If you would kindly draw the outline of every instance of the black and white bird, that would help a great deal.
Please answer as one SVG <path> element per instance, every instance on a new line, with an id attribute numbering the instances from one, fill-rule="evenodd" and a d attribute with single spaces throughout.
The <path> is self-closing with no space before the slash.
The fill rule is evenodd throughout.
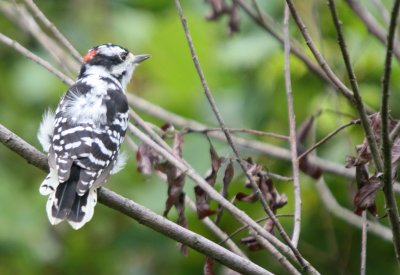
<path id="1" fill-rule="evenodd" d="M 66 220 L 75 229 L 79 229 L 92 218 L 97 200 L 97 189 L 103 185 L 109 176 L 121 170 L 127 161 L 123 154 L 119 154 L 120 146 L 124 139 L 128 123 L 128 105 L 125 90 L 137 65 L 147 59 L 150 55 L 134 55 L 124 48 L 113 44 L 103 44 L 90 49 L 84 57 L 78 80 L 73 84 L 62 98 L 54 114 L 48 111 L 44 116 L 38 132 L 38 138 L 43 148 L 48 154 L 48 161 L 50 172 L 39 188 L 40 194 L 49 196 L 46 207 L 47 213 L 50 223 L 54 225 Z"/>

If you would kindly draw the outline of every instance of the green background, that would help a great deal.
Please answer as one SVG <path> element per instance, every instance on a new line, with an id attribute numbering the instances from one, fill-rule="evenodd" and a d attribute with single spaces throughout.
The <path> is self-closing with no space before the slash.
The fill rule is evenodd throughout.
<path id="1" fill-rule="evenodd" d="M 188 257 L 182 256 L 173 241 L 102 205 L 97 206 L 93 220 L 80 230 L 74 231 L 65 223 L 52 227 L 48 222 L 45 211 L 46 197 L 39 195 L 38 188 L 45 174 L 0 144 L 0 274 L 202 274 L 204 256 L 191 250 Z M 153 57 L 138 68 L 128 90 L 172 112 L 213 126 L 217 124 L 203 93 L 173 1 L 152 0 L 128 1 L 43 1 L 37 1 L 38 6 L 82 54 L 95 45 L 110 42 L 124 46 L 136 54 L 149 53 Z M 228 36 L 226 17 L 212 23 L 204 19 L 211 9 L 202 1 L 183 1 L 183 7 L 206 78 L 228 127 L 248 128 L 284 134 L 288 134 L 288 120 L 283 71 L 283 49 L 276 41 L 241 12 L 241 32 Z M 34 146 L 40 148 L 36 135 L 42 113 L 49 107 L 54 109 L 67 87 L 58 79 L 36 64 L 1 44 L 0 49 L 0 122 Z M 360 262 L 360 230 L 332 216 L 324 207 L 314 187 L 314 180 L 302 174 L 301 179 L 303 208 L 302 229 L 299 245 L 300 252 L 323 274 L 358 274 Z M 334 110 L 356 115 L 345 99 L 336 93 L 303 65 L 297 58 L 291 57 L 291 67 L 296 119 L 298 125 L 322 108 L 322 113 L 317 119 L 315 134 L 318 140 L 350 118 L 327 111 Z M 337 5 L 343 24 L 345 36 L 364 100 L 370 107 L 378 109 L 380 98 L 380 80 L 382 76 L 385 50 L 341 0 Z M 127 167 L 108 181 L 107 187 L 161 214 L 166 200 L 167 185 L 155 176 L 143 176 L 136 171 L 135 157 L 132 152 Z M 298 7 L 317 45 L 336 73 L 349 85 L 329 11 L 324 1 L 297 1 Z M 394 274 L 397 269 L 392 244 L 371 234 L 368 238 L 367 274 Z M 346 156 L 355 153 L 354 146 L 362 142 L 363 136 L 360 126 L 354 126 L 336 136 L 318 149 L 318 156 L 343 164 Z M 210 166 L 207 140 L 199 135 L 192 134 L 185 137 L 184 156 L 202 175 Z M 353 211 L 352 199 L 356 190 L 355 183 L 338 176 L 326 175 L 326 181 L 340 204 Z M 0 14 L 0 31 L 15 39 L 41 57 L 51 59 L 36 41 Z M 291 176 L 290 163 L 242 150 L 242 156 L 252 156 L 272 172 Z M 267 251 L 248 252 L 251 259 L 272 272 L 285 273 Z M 398 61 L 394 61 L 391 95 L 392 116 L 398 117 L 400 113 L 398 106 L 400 82 Z M 262 9 L 281 23 L 283 15 L 283 1 L 259 1 Z M 293 214 L 293 183 L 274 181 L 277 189 L 288 196 L 289 202 L 279 213 Z M 190 210 L 186 209 L 190 229 L 218 241 Z M 236 166 L 235 179 L 229 191 L 231 197 L 239 191 L 246 191 L 243 186 L 244 179 Z M 264 217 L 261 205 L 237 204 L 256 219 Z M 224 214 L 221 227 L 229 233 L 241 226 L 228 215 Z M 214 144 L 221 156 L 232 156 L 231 150 L 225 145 L 215 140 Z M 287 148 L 288 144 L 282 141 L 245 135 L 250 139 L 257 139 Z M 187 180 L 185 192 L 194 199 L 193 183 Z M 383 197 L 378 193 L 378 214 L 384 215 Z M 292 223 L 291 218 L 282 218 L 281 222 L 291 234 Z M 292 21 L 290 33 L 304 43 Z M 145 118 L 158 125 L 164 122 L 142 114 Z M 246 230 L 233 239 L 238 241 L 247 234 Z M 169 216 L 174 222 L 177 217 L 174 209 Z M 373 14 L 380 18 L 376 9 L 368 5 Z M 217 180 L 217 188 L 221 187 L 222 175 Z M 380 221 L 387 225 L 387 217 Z"/>

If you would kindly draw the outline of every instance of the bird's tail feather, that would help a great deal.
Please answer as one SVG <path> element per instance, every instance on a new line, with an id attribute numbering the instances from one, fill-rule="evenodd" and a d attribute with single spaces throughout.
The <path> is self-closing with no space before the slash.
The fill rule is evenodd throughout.
<path id="1" fill-rule="evenodd" d="M 64 220 L 67 220 L 74 229 L 79 229 L 92 218 L 94 212 L 94 208 L 97 202 L 97 194 L 96 189 L 91 189 L 89 190 L 81 196 L 77 195 L 76 188 L 79 180 L 80 168 L 74 165 L 72 165 L 69 179 L 65 182 L 59 183 L 55 190 L 49 194 L 49 198 L 46 207 L 47 213 L 50 223 L 54 225 L 59 223 Z M 58 176 L 51 172 L 45 181 L 52 182 L 55 180 L 50 177 Z"/>

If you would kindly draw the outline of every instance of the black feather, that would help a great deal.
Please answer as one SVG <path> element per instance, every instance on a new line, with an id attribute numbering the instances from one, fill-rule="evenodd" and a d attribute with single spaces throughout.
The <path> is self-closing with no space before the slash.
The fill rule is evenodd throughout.
<path id="1" fill-rule="evenodd" d="M 127 99 L 125 94 L 119 90 L 108 90 L 107 93 L 109 99 L 108 100 L 104 100 L 103 104 L 105 104 L 107 108 L 107 121 L 110 125 L 115 118 L 118 113 L 125 113 L 127 112 L 129 107 L 128 106 Z"/>
<path id="2" fill-rule="evenodd" d="M 87 201 L 89 193 L 89 191 L 88 191 L 82 196 L 80 196 L 76 195 L 75 198 L 74 202 L 70 210 L 70 212 L 67 218 L 69 221 L 76 222 L 81 222 L 83 219 L 85 215 L 85 212 L 83 212 L 82 207 L 87 205 Z"/>
<path id="3" fill-rule="evenodd" d="M 74 204 L 75 199 L 77 195 L 76 192 L 76 188 L 79 178 L 80 168 L 75 165 L 72 165 L 71 168 L 70 176 L 68 180 L 62 183 L 60 183 L 56 190 L 55 197 L 57 201 L 57 205 L 52 205 L 52 214 L 54 218 L 61 219 L 65 219 L 69 214 Z"/>

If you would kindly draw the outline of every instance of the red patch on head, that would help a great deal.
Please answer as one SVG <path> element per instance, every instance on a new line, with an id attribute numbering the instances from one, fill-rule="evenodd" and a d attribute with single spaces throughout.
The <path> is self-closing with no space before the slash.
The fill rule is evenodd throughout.
<path id="1" fill-rule="evenodd" d="M 85 56 L 83 58 L 83 62 L 86 63 L 90 61 L 97 53 L 98 52 L 94 49 L 90 49 L 92 50 L 89 50 Z"/>

